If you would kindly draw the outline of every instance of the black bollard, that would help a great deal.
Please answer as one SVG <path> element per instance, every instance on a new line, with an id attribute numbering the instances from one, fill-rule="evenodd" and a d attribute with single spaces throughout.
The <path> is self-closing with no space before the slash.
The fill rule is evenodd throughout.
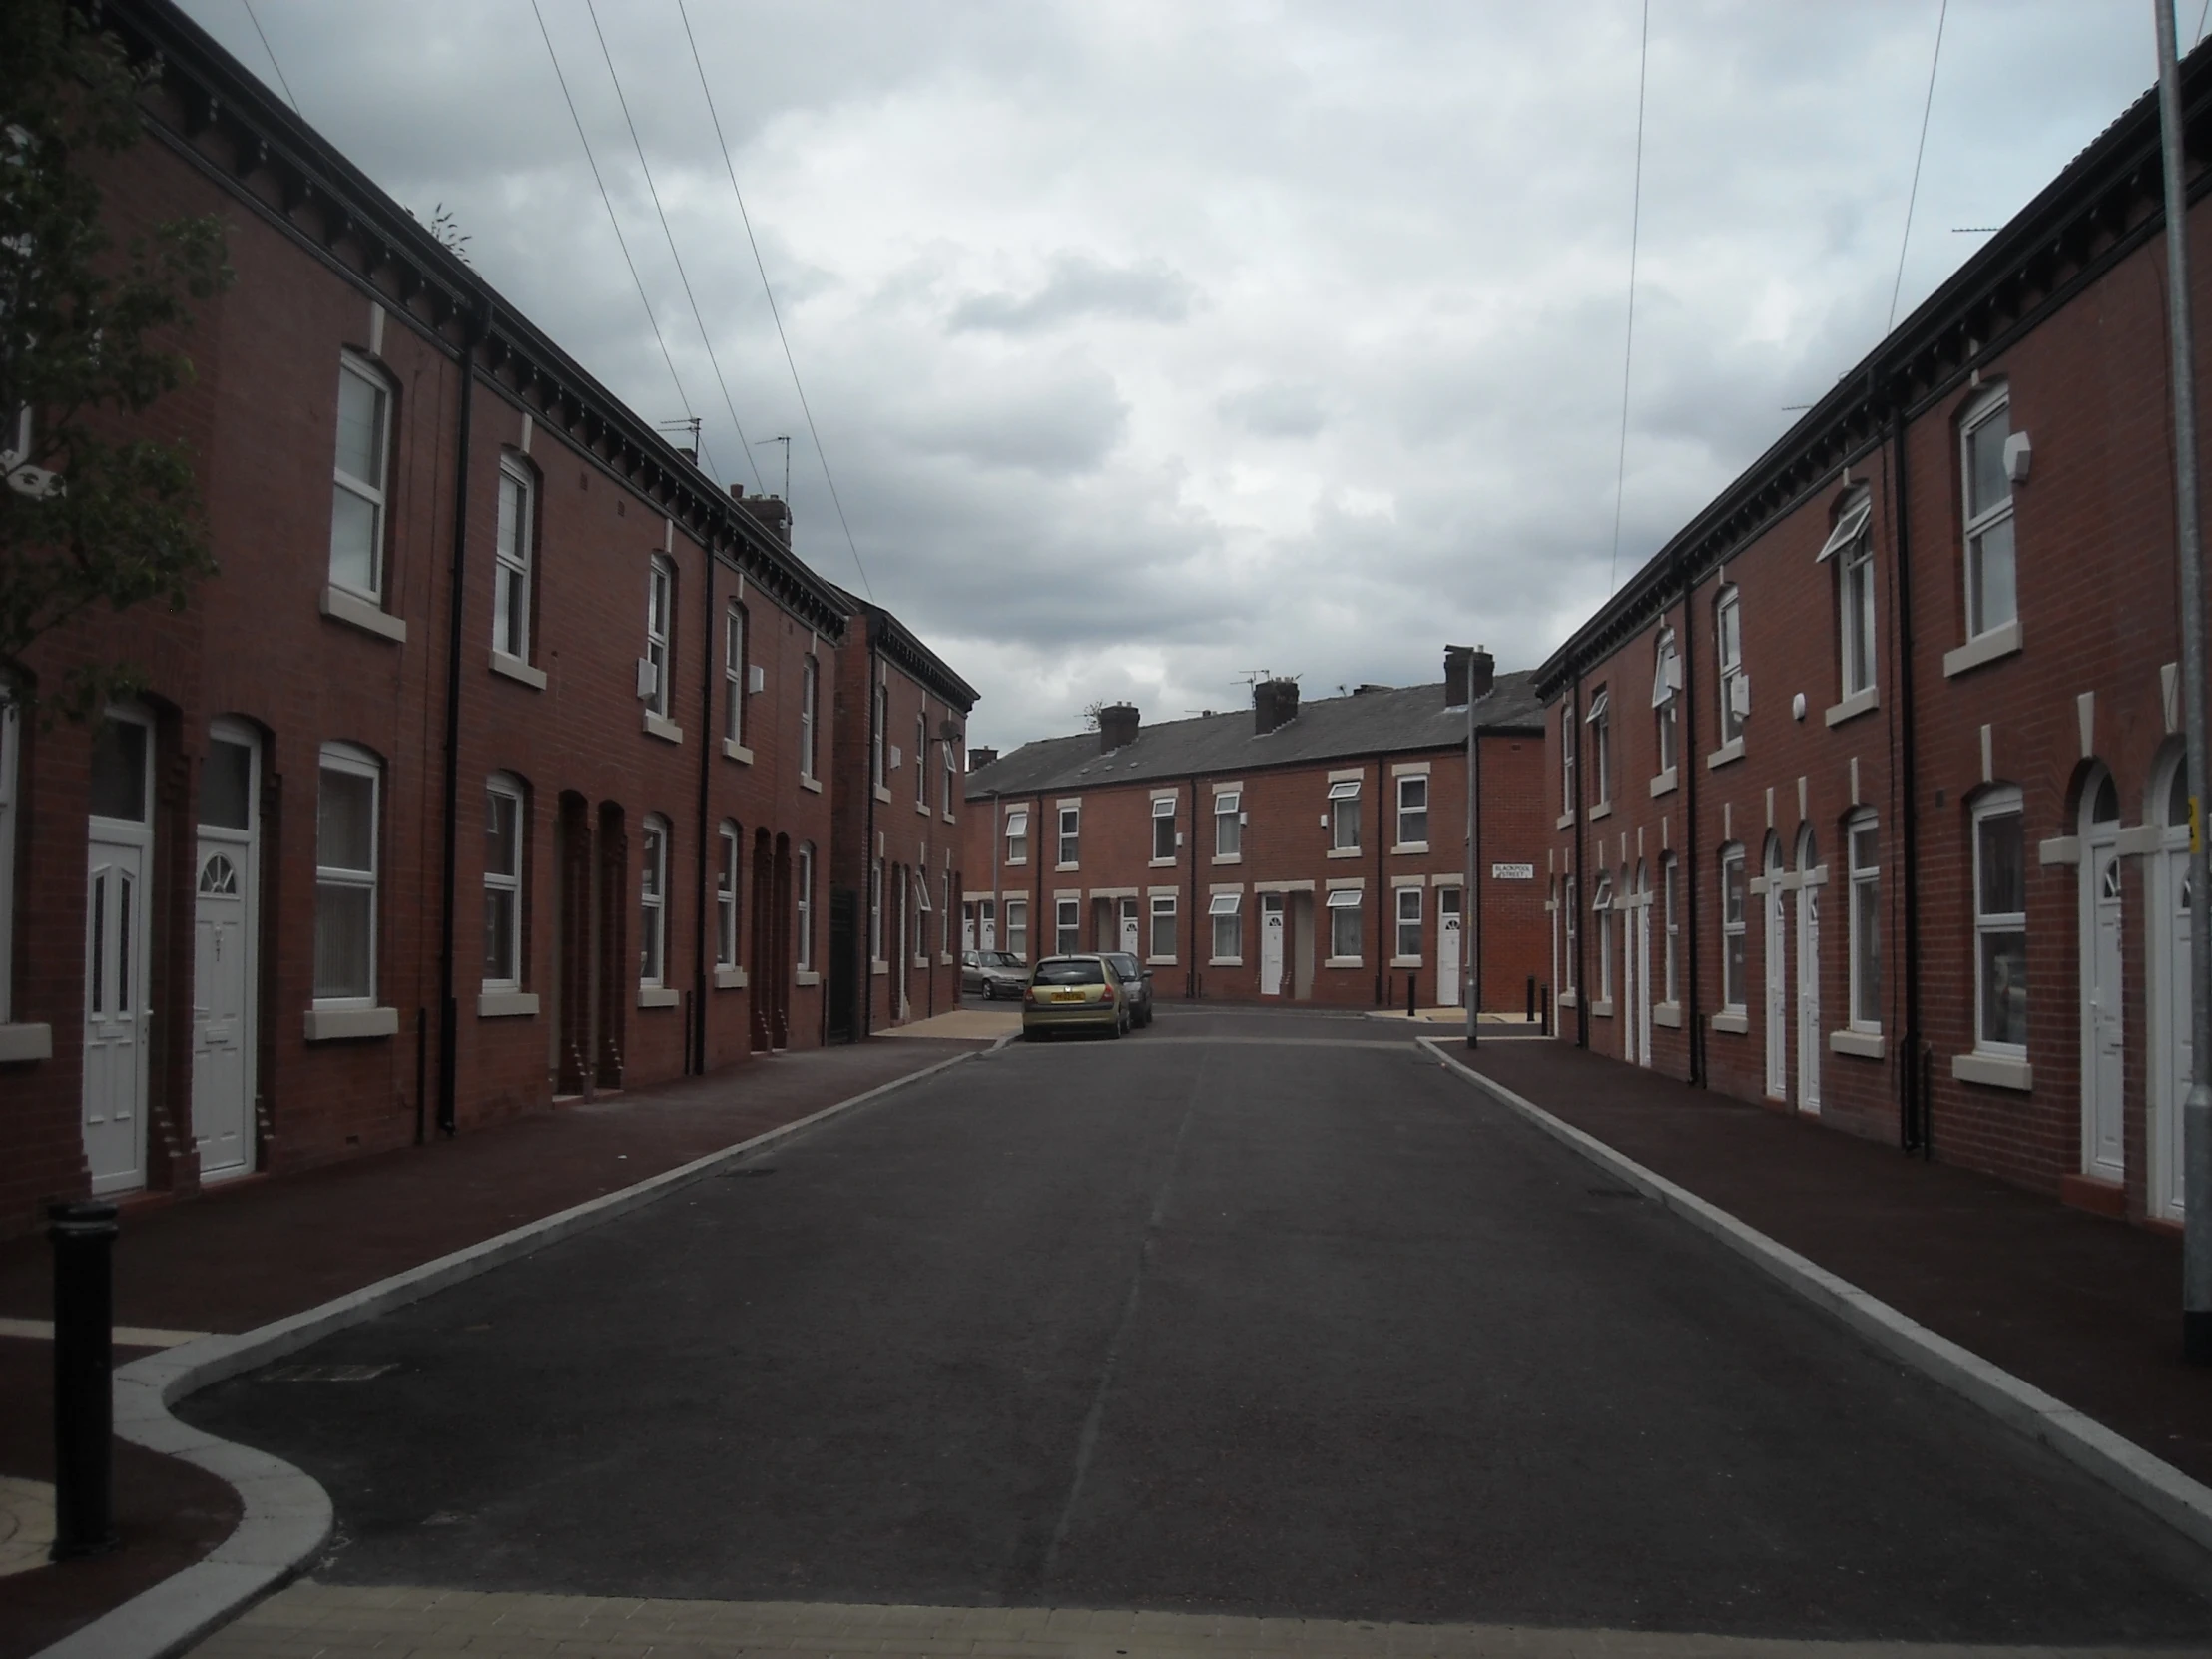
<path id="1" fill-rule="evenodd" d="M 118 1230 L 116 1206 L 98 1201 L 51 1204 L 49 1234 L 54 1254 L 54 1398 L 56 1443 L 56 1532 L 49 1558 L 59 1561 L 103 1554 L 116 1547 L 112 1508 L 112 1249 Z"/>
<path id="2" fill-rule="evenodd" d="M 1406 1010 L 1409 1018 L 1416 1016 L 1416 993 L 1417 975 L 1409 972 L 1406 979 Z"/>
<path id="3" fill-rule="evenodd" d="M 1525 1019 L 1527 1023 L 1534 1024 L 1536 1020 L 1536 1003 L 1537 997 L 1536 982 L 1532 974 L 1526 977 L 1526 996 Z"/>

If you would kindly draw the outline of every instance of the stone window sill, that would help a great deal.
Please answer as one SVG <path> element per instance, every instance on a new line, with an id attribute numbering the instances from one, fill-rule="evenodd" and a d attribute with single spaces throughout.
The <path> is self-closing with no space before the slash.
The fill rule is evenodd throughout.
<path id="1" fill-rule="evenodd" d="M 1555 830 L 1563 830 L 1572 828 L 1575 822 L 1575 814 L 1570 811 L 1560 815 L 1555 822 Z"/>
<path id="2" fill-rule="evenodd" d="M 402 619 L 389 615 L 373 602 L 334 587 L 326 586 L 321 595 L 319 609 L 323 616 L 396 644 L 405 644 L 408 626 Z"/>
<path id="3" fill-rule="evenodd" d="M 1240 956 L 1217 956 L 1208 958 L 1208 965 L 1218 967 L 1242 967 L 1245 959 Z"/>
<path id="4" fill-rule="evenodd" d="M 491 671 L 538 691 L 546 690 L 548 682 L 546 673 L 526 662 L 495 649 L 490 653 L 489 664 Z"/>
<path id="5" fill-rule="evenodd" d="M 1324 967 L 1333 969 L 1358 968 L 1364 966 L 1364 956 L 1350 956 L 1325 958 Z"/>
<path id="6" fill-rule="evenodd" d="M 810 775 L 802 775 L 799 781 L 802 788 L 813 793 L 821 793 L 823 787 L 820 779 Z"/>
<path id="7" fill-rule="evenodd" d="M 538 1014 L 540 1000 L 537 994 L 517 991 L 497 991 L 481 993 L 478 1000 L 478 1013 L 480 1018 L 534 1016 Z"/>
<path id="8" fill-rule="evenodd" d="M 1152 955 L 1144 958 L 1145 966 L 1173 966 L 1177 964 L 1178 958 L 1173 955 Z"/>
<path id="9" fill-rule="evenodd" d="M 681 745 L 684 740 L 684 733 L 680 726 L 656 713 L 649 711 L 643 717 L 643 731 L 647 735 L 666 742 Z"/>
<path id="10" fill-rule="evenodd" d="M 16 1024 L 0 1024 L 0 1064 L 48 1060 L 52 1057 L 52 1037 L 50 1023 L 20 1023 Z"/>
<path id="11" fill-rule="evenodd" d="M 1212 856 L 1211 862 L 1216 865 L 1232 865 L 1241 864 L 1242 860 L 1241 853 L 1222 854 L 1218 853 Z"/>
<path id="12" fill-rule="evenodd" d="M 1878 687 L 1870 686 L 1847 697 L 1825 711 L 1824 718 L 1826 726 L 1833 728 L 1879 708 Z"/>
<path id="13" fill-rule="evenodd" d="M 1156 869 L 1161 868 L 1171 868 L 1176 866 L 1178 859 L 1172 857 L 1160 858 L 1156 857 L 1148 860 L 1147 867 Z"/>
<path id="14" fill-rule="evenodd" d="M 1610 801 L 1603 801 L 1591 807 L 1586 815 L 1588 820 L 1593 822 L 1610 816 L 1612 809 Z"/>
<path id="15" fill-rule="evenodd" d="M 396 1034 L 399 1022 L 397 1009 L 389 1007 L 357 1007 L 330 1009 L 310 1009 L 305 1016 L 305 1040 L 309 1042 L 386 1037 Z"/>
<path id="16" fill-rule="evenodd" d="M 1590 1011 L 1592 1017 L 1603 1018 L 1610 1018 L 1614 1011 L 1614 1002 L 1610 999 L 1596 1000 L 1591 1004 Z"/>
<path id="17" fill-rule="evenodd" d="M 873 787 L 874 798 L 879 802 L 887 804 L 892 800 L 891 792 L 886 786 L 879 784 Z"/>
<path id="18" fill-rule="evenodd" d="M 1944 654 L 1942 671 L 1946 677 L 1955 677 L 1976 668 L 2017 653 L 2023 648 L 2020 626 L 2016 618 Z"/>
<path id="19" fill-rule="evenodd" d="M 1650 797 L 1655 798 L 1672 792 L 1678 787 L 1678 773 L 1676 768 L 1669 768 L 1653 777 L 1649 782 L 1648 791 Z"/>
<path id="20" fill-rule="evenodd" d="M 748 987 L 748 977 L 745 969 L 741 966 L 719 966 L 713 970 L 713 987 L 719 990 L 742 989 Z"/>
<path id="21" fill-rule="evenodd" d="M 1745 752 L 1744 739 L 1739 735 L 1707 755 L 1705 763 L 1710 771 L 1741 759 Z"/>
<path id="22" fill-rule="evenodd" d="M 925 802 L 918 802 L 913 805 L 916 813 L 925 817 L 929 816 L 931 810 Z"/>
<path id="23" fill-rule="evenodd" d="M 1394 855 L 1415 855 L 1426 854 L 1429 850 L 1429 842 L 1424 841 L 1404 842 L 1393 845 L 1389 851 Z"/>
<path id="24" fill-rule="evenodd" d="M 722 753 L 725 758 L 743 765 L 751 765 L 755 761 L 754 753 L 749 747 L 733 740 L 725 739 L 722 744 Z"/>
<path id="25" fill-rule="evenodd" d="M 887 961 L 881 960 L 870 960 L 870 976 L 887 976 L 889 971 L 889 965 Z"/>
<path id="26" fill-rule="evenodd" d="M 1327 859 L 1345 859 L 1361 857 L 1363 849 L 1357 846 L 1332 848 L 1326 852 Z"/>
<path id="27" fill-rule="evenodd" d="M 820 972 L 806 969 L 797 969 L 794 975 L 794 985 L 805 988 L 818 987 L 821 982 Z"/>
<path id="28" fill-rule="evenodd" d="M 1409 968 L 1416 969 L 1422 966 L 1424 962 L 1424 957 L 1417 955 L 1394 955 L 1389 960 L 1389 966 L 1393 968 Z"/>
<path id="29" fill-rule="evenodd" d="M 1739 1035 L 1747 1035 L 1749 1030 L 1748 1011 L 1740 1009 L 1719 1012 L 1710 1017 L 1709 1026 L 1714 1031 Z"/>
<path id="30" fill-rule="evenodd" d="M 1882 1033 L 1848 1029 L 1832 1030 L 1827 1037 L 1831 1052 L 1876 1060 L 1886 1059 L 1887 1050 L 1886 1038 Z"/>
<path id="31" fill-rule="evenodd" d="M 1679 1029 L 1683 1022 L 1682 1011 L 1678 1003 L 1661 1003 L 1652 1006 L 1652 1024 L 1672 1029 Z"/>
<path id="32" fill-rule="evenodd" d="M 2020 1057 L 1974 1052 L 1954 1054 L 1951 1067 L 1955 1080 L 2029 1093 L 2033 1087 L 2030 1062 Z"/>
<path id="33" fill-rule="evenodd" d="M 636 1005 L 641 1009 L 673 1008 L 680 1002 L 680 992 L 675 987 L 655 986 L 641 986 L 638 991 Z"/>
<path id="34" fill-rule="evenodd" d="M 1079 871 L 1080 867 L 1079 861 L 1067 861 L 1054 864 L 1054 872 L 1062 872 Z"/>
<path id="35" fill-rule="evenodd" d="M 1572 989 L 1561 992 L 1558 996 L 1556 1006 L 1561 1009 L 1567 1009 L 1577 1007 L 1579 1003 L 1578 993 Z"/>

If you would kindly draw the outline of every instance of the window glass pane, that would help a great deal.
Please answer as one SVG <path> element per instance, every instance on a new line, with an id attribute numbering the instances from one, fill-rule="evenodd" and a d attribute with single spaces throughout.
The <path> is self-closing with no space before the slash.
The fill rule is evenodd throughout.
<path id="1" fill-rule="evenodd" d="M 1213 920 L 1213 942 L 1212 953 L 1216 958 L 1238 956 L 1241 952 L 1240 929 L 1240 917 L 1234 913 L 1214 915 Z"/>
<path id="2" fill-rule="evenodd" d="M 1980 936 L 1980 1040 L 1986 1043 L 2025 1045 L 2027 993 L 2025 933 L 1990 931 Z"/>
<path id="3" fill-rule="evenodd" d="M 341 485 L 333 488 L 330 577 L 334 584 L 368 596 L 376 592 L 377 511 L 369 501 Z"/>
<path id="4" fill-rule="evenodd" d="M 369 872 L 373 866 L 374 779 L 361 774 L 326 768 L 321 771 L 319 783 L 317 860 L 324 867 Z"/>
<path id="5" fill-rule="evenodd" d="M 105 720 L 95 734 L 92 748 L 89 810 L 93 816 L 135 822 L 146 821 L 146 765 L 148 728 L 131 721 Z"/>
<path id="6" fill-rule="evenodd" d="M 2018 811 L 1986 815 L 1978 821 L 1979 852 L 1979 912 L 1985 916 L 2025 913 L 2025 892 L 2023 818 Z"/>
<path id="7" fill-rule="evenodd" d="M 1853 885 L 1853 928 L 1852 951 L 1853 990 L 1852 1018 L 1871 1024 L 1879 1021 L 1881 960 L 1879 886 L 1874 880 L 1859 880 Z"/>
<path id="8" fill-rule="evenodd" d="M 373 488 L 382 486 L 381 448 L 385 392 L 358 372 L 341 368 L 338 403 L 336 467 Z"/>
<path id="9" fill-rule="evenodd" d="M 373 994 L 369 971 L 373 889 L 366 886 L 325 882 L 317 884 L 314 993 L 317 998 L 366 998 Z"/>
<path id="10" fill-rule="evenodd" d="M 514 980 L 516 976 L 513 946 L 517 896 L 513 888 L 486 888 L 485 899 L 485 978 L 492 980 Z"/>
<path id="11" fill-rule="evenodd" d="M 1331 911 L 1332 933 L 1332 955 L 1339 957 L 1355 957 L 1361 955 L 1362 943 L 1361 913 L 1357 908 L 1339 907 Z"/>
<path id="12" fill-rule="evenodd" d="M 1876 827 L 1870 824 L 1853 827 L 1851 830 L 1851 857 L 1853 868 L 1859 870 L 1872 869 L 1878 864 Z"/>
<path id="13" fill-rule="evenodd" d="M 218 739 L 212 740 L 208 759 L 203 771 L 199 821 L 204 825 L 245 831 L 251 825 L 251 801 L 252 751 L 245 745 Z"/>
<path id="14" fill-rule="evenodd" d="M 2009 433 L 2009 413 L 2007 408 L 2001 408 L 1977 425 L 1968 435 L 1968 516 L 1977 516 L 2008 500 L 2010 491 L 2003 460 L 2003 449 Z"/>
<path id="15" fill-rule="evenodd" d="M 1981 634 L 2015 619 L 2016 599 L 2013 536 L 2013 521 L 2008 517 L 1974 538 L 1973 564 L 1975 591 L 1974 631 Z"/>
<path id="16" fill-rule="evenodd" d="M 520 858 L 518 800 L 499 790 L 487 791 L 487 839 L 485 865 L 487 873 L 511 876 L 518 875 Z"/>
<path id="17" fill-rule="evenodd" d="M 2185 764 L 2176 767 L 2170 783 L 2166 808 L 2166 822 L 2169 827 L 2185 827 L 2190 823 L 2187 768 Z"/>
<path id="18" fill-rule="evenodd" d="M 1726 934 L 1724 960 L 1724 1003 L 1733 1006 L 1743 1006 L 1746 963 L 1746 935 L 1740 931 Z"/>
<path id="19" fill-rule="evenodd" d="M 496 551 L 501 558 L 519 562 L 521 555 L 522 493 L 520 482 L 510 474 L 502 473 L 499 484 L 497 535 Z"/>

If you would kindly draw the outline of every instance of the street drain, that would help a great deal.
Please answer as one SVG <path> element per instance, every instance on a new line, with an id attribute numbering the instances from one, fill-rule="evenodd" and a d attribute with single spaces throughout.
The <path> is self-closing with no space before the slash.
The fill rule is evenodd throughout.
<path id="1" fill-rule="evenodd" d="M 295 1365 L 280 1367 L 264 1374 L 264 1381 L 286 1382 L 353 1382 L 369 1381 L 397 1369 L 397 1363 L 372 1364 Z"/>

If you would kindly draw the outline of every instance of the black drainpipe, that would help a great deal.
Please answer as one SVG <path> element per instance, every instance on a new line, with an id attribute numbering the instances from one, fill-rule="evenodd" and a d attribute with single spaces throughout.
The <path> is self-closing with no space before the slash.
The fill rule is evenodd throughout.
<path id="1" fill-rule="evenodd" d="M 1378 780 L 1376 825 L 1375 831 L 1378 933 L 1376 943 L 1377 968 L 1375 986 L 1375 1006 L 1385 1007 L 1384 986 L 1392 950 L 1385 947 L 1394 943 L 1394 898 L 1386 894 L 1384 858 L 1386 756 L 1380 753 L 1373 757 Z"/>
<path id="2" fill-rule="evenodd" d="M 1686 873 L 1685 892 L 1686 960 L 1678 965 L 1687 980 L 1686 1037 L 1690 1084 L 1707 1086 L 1706 1033 L 1700 993 L 1699 918 L 1699 874 L 1705 845 L 1697 811 L 1697 779 L 1703 768 L 1695 734 L 1694 647 L 1694 581 L 1687 556 L 1681 568 L 1682 622 L 1677 637 L 1678 660 L 1682 665 L 1683 683 L 1678 700 L 1677 764 L 1684 781 L 1685 803 L 1684 844 L 1676 859 Z"/>
<path id="3" fill-rule="evenodd" d="M 1916 684 L 1910 554 L 1908 478 L 1905 416 L 1902 398 L 1893 403 L 1892 420 L 1896 475 L 1893 502 L 1900 702 L 1901 808 L 1901 854 L 1905 987 L 1905 1028 L 1901 1054 L 1901 1149 L 1932 1157 L 1932 1105 L 1925 1092 L 1922 1062 L 1922 1021 Z"/>
<path id="4" fill-rule="evenodd" d="M 1583 875 L 1583 847 L 1585 825 L 1583 803 L 1586 792 L 1581 737 L 1583 726 L 1583 692 L 1581 667 L 1574 668 L 1572 698 L 1570 709 L 1571 744 L 1575 758 L 1573 811 L 1574 819 L 1573 874 L 1569 919 L 1573 949 L 1573 978 L 1576 995 L 1577 1032 L 1576 1047 L 1588 1048 L 1590 988 L 1585 971 L 1584 941 L 1585 889 Z"/>
<path id="5" fill-rule="evenodd" d="M 1201 924 L 1196 903 L 1199 883 L 1198 857 L 1196 774 L 1185 780 L 1191 806 L 1185 843 L 1189 853 L 1190 932 L 1190 1000 L 1197 1001 L 1202 989 L 1199 946 Z M 1140 926 L 1145 925 L 1150 918 L 1141 912 Z M 1141 973 L 1144 950 L 1138 952 Z M 1210 933 L 1210 920 L 1204 924 Z M 1147 942 L 1140 938 L 1140 946 Z"/>
<path id="6" fill-rule="evenodd" d="M 440 1026 L 437 1123 L 440 1132 L 449 1137 L 456 1132 L 457 1055 L 458 1012 L 455 965 L 457 830 L 463 644 L 470 461 L 475 347 L 488 335 L 495 315 L 488 300 L 480 314 L 465 326 L 459 357 L 461 372 L 458 408 L 453 536 L 449 602 L 449 641 L 442 796 L 441 921 L 438 965 Z"/>
<path id="7" fill-rule="evenodd" d="M 858 978 L 858 1041 L 864 1041 L 872 1032 L 873 970 L 876 927 L 888 928 L 882 912 L 887 898 L 887 881 L 878 875 L 875 818 L 877 758 L 886 739 L 877 729 L 879 663 L 872 619 L 863 613 L 861 620 L 868 642 L 867 669 L 868 751 L 864 769 L 867 782 L 866 823 L 861 894 L 869 906 L 856 931 L 862 956 Z"/>
<path id="8" fill-rule="evenodd" d="M 707 1016 L 709 1005 L 707 954 L 708 859 L 712 758 L 719 745 L 715 735 L 715 691 L 719 668 L 716 591 L 717 559 L 709 531 L 703 531 L 704 569 L 701 732 L 698 803 L 695 913 L 695 960 L 690 1071 L 702 1075 L 707 1067 Z"/>

